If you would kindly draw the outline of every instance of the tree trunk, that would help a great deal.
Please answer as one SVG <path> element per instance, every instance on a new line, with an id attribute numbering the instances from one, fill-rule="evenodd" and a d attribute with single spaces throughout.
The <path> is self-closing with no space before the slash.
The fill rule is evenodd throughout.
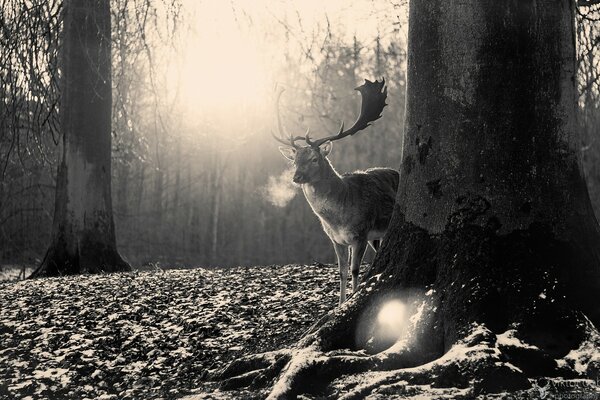
<path id="1" fill-rule="evenodd" d="M 212 180 L 211 184 L 212 200 L 210 234 L 210 262 L 212 266 L 219 265 L 220 261 L 218 258 L 219 256 L 219 228 L 221 208 L 223 178 L 226 166 L 226 162 L 221 162 L 219 155 L 215 154 L 214 159 Z"/>
<path id="2" fill-rule="evenodd" d="M 390 238 L 409 225 L 424 230 L 431 236 L 474 227 L 493 232 L 493 237 L 530 236 L 533 242 L 550 239 L 563 250 L 560 260 L 547 260 L 556 265 L 538 266 L 541 271 L 552 269 L 560 276 L 572 308 L 584 311 L 597 326 L 600 322 L 600 310 L 594 301 L 600 285 L 599 243 L 598 226 L 593 214 L 584 180 L 579 151 L 581 144 L 577 121 L 577 105 L 574 19 L 572 2 L 543 2 L 531 1 L 468 2 L 458 5 L 435 1 L 417 5 L 412 3 L 411 12 L 405 145 L 397 211 Z M 405 258 L 388 246 L 376 268 L 382 270 Z M 532 258 L 542 260 L 552 251 L 548 243 L 540 244 L 539 253 Z M 512 253 L 512 258 L 524 260 L 524 255 Z"/>
<path id="3" fill-rule="evenodd" d="M 128 270 L 129 266 L 117 252 L 111 200 L 111 37 L 109 0 L 67 0 L 64 6 L 64 26 L 62 64 L 61 126 L 63 131 L 63 156 L 58 171 L 52 243 L 41 266 L 33 273 L 32 277 L 85 273 L 107 272 Z"/>
<path id="4" fill-rule="evenodd" d="M 173 204 L 172 206 L 176 217 L 179 217 L 180 210 L 179 205 L 181 193 L 181 174 L 182 170 L 181 155 L 181 141 L 178 140 L 176 146 L 175 174 L 175 179 L 173 195 Z M 175 220 L 179 223 L 179 219 Z"/>
<path id="5" fill-rule="evenodd" d="M 597 297 L 600 292 L 599 231 L 588 196 L 580 161 L 575 70 L 574 3 L 566 1 L 512 0 L 468 0 L 460 2 L 412 0 L 410 6 L 407 103 L 401 179 L 394 216 L 382 246 L 358 293 L 340 308 L 323 317 L 291 351 L 277 353 L 272 364 L 262 355 L 236 362 L 220 373 L 226 387 L 265 384 L 278 377 L 269 398 L 287 398 L 306 392 L 333 397 L 361 398 L 379 386 L 403 382 L 469 388 L 471 394 L 528 389 L 531 385 L 527 378 L 542 376 L 583 377 L 597 378 L 600 362 L 598 329 L 600 320 Z M 381 307 L 392 299 L 400 303 L 392 330 L 379 319 Z M 396 370 L 382 378 L 339 378 L 343 375 L 372 370 Z M 576 349 L 585 357 L 577 369 L 571 351 Z"/>
<path id="6" fill-rule="evenodd" d="M 216 181 L 213 185 L 213 194 L 214 192 L 213 200 L 211 216 L 211 245 L 210 260 L 212 266 L 216 266 L 220 264 L 220 260 L 218 259 L 219 229 L 219 223 L 221 200 L 221 189 L 220 182 Z M 219 179 L 217 176 L 215 179 Z"/>

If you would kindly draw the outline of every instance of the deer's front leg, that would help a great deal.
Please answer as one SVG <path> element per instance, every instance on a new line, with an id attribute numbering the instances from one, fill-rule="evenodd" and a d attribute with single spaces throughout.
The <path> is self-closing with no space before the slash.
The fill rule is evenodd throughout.
<path id="1" fill-rule="evenodd" d="M 360 265 L 362 261 L 368 243 L 365 239 L 350 246 L 351 250 L 352 258 L 351 263 L 352 281 L 353 293 L 357 292 L 357 288 L 359 283 L 359 273 Z"/>
<path id="2" fill-rule="evenodd" d="M 338 243 L 333 242 L 334 248 L 336 255 L 339 268 L 340 280 L 340 293 L 339 304 L 341 305 L 346 299 L 346 289 L 347 283 L 348 267 L 345 256 L 346 246 L 337 244 Z"/>

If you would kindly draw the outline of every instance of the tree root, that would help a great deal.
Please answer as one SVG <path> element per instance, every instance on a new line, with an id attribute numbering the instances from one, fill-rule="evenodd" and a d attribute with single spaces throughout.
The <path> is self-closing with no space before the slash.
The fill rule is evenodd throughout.
<path id="1" fill-rule="evenodd" d="M 344 354 L 337 352 L 323 353 L 312 347 L 295 351 L 290 361 L 275 383 L 268 399 L 272 400 L 292 398 L 301 393 L 321 393 L 326 390 L 329 383 L 342 374 L 360 373 L 375 368 L 376 358 L 359 354 Z"/>
<path id="2" fill-rule="evenodd" d="M 51 277 L 87 273 L 106 273 L 130 271 L 132 267 L 121 256 L 117 250 L 115 245 L 109 241 L 95 240 L 88 239 L 94 235 L 88 234 L 86 240 L 81 240 L 81 238 L 71 236 L 67 238 L 64 233 L 59 233 L 47 251 L 42 262 L 32 273 L 29 278 Z"/>
<path id="3" fill-rule="evenodd" d="M 369 356 L 365 352 L 344 350 L 321 352 L 317 346 L 259 354 L 236 361 L 222 371 L 216 378 L 222 381 L 221 389 L 248 387 L 256 389 L 271 384 L 276 376 L 268 400 L 295 398 L 300 394 L 310 394 L 348 400 L 363 398 L 369 394 L 390 391 L 401 393 L 419 390 L 419 385 L 427 385 L 428 390 L 447 391 L 450 397 L 460 394 L 474 396 L 481 394 L 519 391 L 531 389 L 530 377 L 565 375 L 565 370 L 576 365 L 579 372 L 587 368 L 588 375 L 594 373 L 600 364 L 600 357 L 596 351 L 600 336 L 592 324 L 586 326 L 587 336 L 580 348 L 571 352 L 561 360 L 552 360 L 554 368 L 545 370 L 544 374 L 526 370 L 536 364 L 549 366 L 547 358 L 540 349 L 517 338 L 520 334 L 516 328 L 497 335 L 483 325 L 473 324 L 469 332 L 442 356 L 430 362 L 406 369 L 407 362 L 412 362 L 414 358 L 413 352 L 406 342 L 400 341 L 385 352 Z M 527 354 L 527 363 L 523 364 L 522 354 Z M 571 371 L 573 377 L 581 375 Z"/>
<path id="4" fill-rule="evenodd" d="M 290 360 L 293 353 L 289 348 L 277 351 L 262 353 L 245 357 L 235 361 L 230 364 L 222 370 L 218 372 L 211 378 L 220 382 L 221 389 L 228 390 L 239 389 L 244 387 L 257 388 L 263 387 L 277 376 Z"/>
<path id="5" fill-rule="evenodd" d="M 443 356 L 431 362 L 412 368 L 402 368 L 403 356 L 409 352 L 389 353 L 385 357 L 387 362 L 379 363 L 367 373 L 350 376 L 343 376 L 331 383 L 335 397 L 348 400 L 362 398 L 380 387 L 394 385 L 398 389 L 411 385 L 429 385 L 433 388 L 449 388 L 466 389 L 472 386 L 472 394 L 491 393 L 507 390 L 525 389 L 530 387 L 529 382 L 519 369 L 503 359 L 496 346 L 495 335 L 484 326 L 474 326 L 470 334 L 454 346 Z"/>

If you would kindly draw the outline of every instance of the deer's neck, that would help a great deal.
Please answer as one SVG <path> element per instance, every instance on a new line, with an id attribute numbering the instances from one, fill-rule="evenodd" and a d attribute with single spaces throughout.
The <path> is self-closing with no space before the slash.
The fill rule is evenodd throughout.
<path id="1" fill-rule="evenodd" d="M 341 177 L 333 167 L 329 161 L 330 160 L 325 159 L 326 164 L 324 166 L 321 177 L 318 181 L 311 183 L 303 184 L 302 187 L 305 197 L 315 212 L 319 213 L 325 207 L 333 205 L 343 195 L 345 188 L 344 183 Z"/>

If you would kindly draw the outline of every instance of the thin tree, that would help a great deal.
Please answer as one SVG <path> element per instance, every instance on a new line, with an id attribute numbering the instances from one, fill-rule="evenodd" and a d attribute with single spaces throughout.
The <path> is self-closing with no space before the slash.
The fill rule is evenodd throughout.
<path id="1" fill-rule="evenodd" d="M 573 1 L 508 0 L 448 2 L 443 0 L 411 1 L 410 6 L 406 124 L 400 185 L 394 216 L 384 243 L 360 290 L 345 304 L 318 321 L 292 350 L 256 355 L 233 363 L 219 374 L 225 388 L 253 385 L 260 388 L 276 380 L 268 398 L 292 398 L 301 393 L 362 398 L 373 390 L 400 382 L 471 388 L 471 394 L 530 388 L 528 378 L 540 376 L 584 377 L 597 378 L 600 314 L 597 297 L 600 292 L 600 237 L 581 169 L 578 125 Z M 337 379 L 343 375 L 376 370 L 394 370 L 365 379 Z M 393 299 L 396 305 L 387 315 L 380 312 Z"/>
<path id="2" fill-rule="evenodd" d="M 112 210 L 111 191 L 111 114 L 112 104 L 111 81 L 111 20 L 109 0 L 66 0 L 64 4 L 64 16 L 63 29 L 60 114 L 63 139 L 62 159 L 58 170 L 52 242 L 43 261 L 32 277 L 87 273 L 122 271 L 130 268 L 117 252 Z"/>

